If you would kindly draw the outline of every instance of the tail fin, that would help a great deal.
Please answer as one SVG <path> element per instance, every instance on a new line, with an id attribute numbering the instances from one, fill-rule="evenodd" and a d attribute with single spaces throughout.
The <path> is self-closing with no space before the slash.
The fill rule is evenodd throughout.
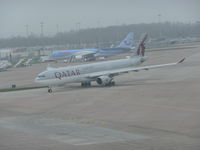
<path id="1" fill-rule="evenodd" d="M 141 40 L 142 39 L 139 43 L 138 47 L 137 48 L 136 55 L 139 56 L 144 56 L 145 50 L 145 42 L 147 38 L 147 34 L 146 33 L 142 36 Z"/>
<path id="2" fill-rule="evenodd" d="M 134 43 L 133 44 L 134 40 L 133 42 L 134 38 L 134 34 L 135 33 L 132 32 L 128 33 L 128 34 L 124 40 L 122 41 L 118 47 L 121 48 L 132 48 Z"/>

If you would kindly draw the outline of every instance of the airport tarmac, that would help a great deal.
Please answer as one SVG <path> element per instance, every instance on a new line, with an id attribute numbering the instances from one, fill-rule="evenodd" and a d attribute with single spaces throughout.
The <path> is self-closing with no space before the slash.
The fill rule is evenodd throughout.
<path id="1" fill-rule="evenodd" d="M 134 149 L 141 150 L 189 150 L 200 150 L 200 64 L 200 47 L 195 48 L 181 49 L 150 52 L 146 54 L 150 58 L 142 65 L 149 65 L 174 62 L 186 57 L 186 60 L 180 65 L 146 71 L 134 72 L 115 77 L 116 86 L 112 87 L 99 87 L 94 82 L 93 87 L 87 88 L 81 88 L 79 84 L 70 84 L 63 87 L 53 88 L 53 93 L 48 93 L 46 88 L 29 90 L 0 93 L 0 150 L 45 150 L 64 150 L 68 149 L 77 150 L 103 150 L 101 149 L 130 150 Z M 10 85 L 15 84 L 19 87 L 36 85 L 33 81 L 37 74 L 45 69 L 48 64 L 38 64 L 23 68 L 16 68 L 0 73 L 0 88 L 10 87 Z"/>

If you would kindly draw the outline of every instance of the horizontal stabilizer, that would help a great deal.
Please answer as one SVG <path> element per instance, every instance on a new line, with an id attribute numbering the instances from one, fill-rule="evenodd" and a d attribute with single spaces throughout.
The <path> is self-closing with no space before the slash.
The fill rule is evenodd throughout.
<path id="1" fill-rule="evenodd" d="M 177 63 L 181 63 L 187 58 L 182 58 L 184 59 L 182 59 Z"/>

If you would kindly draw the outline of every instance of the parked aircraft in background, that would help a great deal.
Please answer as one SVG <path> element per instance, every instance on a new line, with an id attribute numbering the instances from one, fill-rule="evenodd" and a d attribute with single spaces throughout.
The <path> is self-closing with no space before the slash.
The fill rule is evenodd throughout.
<path id="1" fill-rule="evenodd" d="M 40 83 L 46 85 L 48 85 L 48 92 L 51 93 L 52 91 L 52 86 L 58 85 L 62 85 L 66 83 L 80 82 L 83 87 L 91 86 L 91 81 L 96 81 L 98 85 L 107 86 L 114 85 L 115 83 L 113 80 L 114 76 L 115 76 L 132 71 L 148 70 L 150 69 L 162 67 L 175 65 L 180 63 L 184 61 L 185 58 L 177 62 L 173 63 L 164 64 L 138 67 L 137 66 L 141 64 L 148 59 L 145 55 L 144 57 L 145 49 L 145 42 L 147 38 L 147 34 L 145 34 L 145 35 L 139 44 L 137 48 L 137 50 L 134 55 L 129 58 L 125 59 L 121 59 L 108 61 L 89 64 L 86 64 L 74 66 L 63 67 L 52 69 L 52 68 L 45 71 L 41 73 L 36 77 L 35 82 Z"/>
<path id="2" fill-rule="evenodd" d="M 9 68 L 12 64 L 6 60 L 2 60 L 4 61 L 0 61 L 0 71 L 4 71 L 8 69 L 6 68 Z"/>
<path id="3" fill-rule="evenodd" d="M 20 67 L 24 67 L 31 66 L 31 62 L 32 60 L 30 57 L 29 59 L 25 58 L 21 58 L 14 66 L 15 68 Z"/>
<path id="4" fill-rule="evenodd" d="M 94 60 L 98 57 L 104 57 L 112 55 L 120 54 L 121 53 L 128 52 L 133 49 L 135 48 L 133 47 L 134 41 L 134 35 L 131 31 L 126 37 L 119 45 L 118 47 L 105 49 L 87 49 L 69 50 L 63 50 L 55 51 L 51 54 L 49 56 L 49 60 L 54 60 L 65 59 L 69 58 L 70 59 L 77 58 L 82 59 L 82 57 L 85 61 L 90 60 Z"/>

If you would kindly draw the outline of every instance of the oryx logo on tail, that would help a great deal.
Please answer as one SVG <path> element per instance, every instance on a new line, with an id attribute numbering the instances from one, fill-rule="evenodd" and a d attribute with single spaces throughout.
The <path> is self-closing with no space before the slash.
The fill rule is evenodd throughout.
<path id="1" fill-rule="evenodd" d="M 145 50 L 145 42 L 147 38 L 147 34 L 145 34 L 142 39 L 138 46 L 137 51 L 137 55 L 140 56 L 144 56 Z"/>

